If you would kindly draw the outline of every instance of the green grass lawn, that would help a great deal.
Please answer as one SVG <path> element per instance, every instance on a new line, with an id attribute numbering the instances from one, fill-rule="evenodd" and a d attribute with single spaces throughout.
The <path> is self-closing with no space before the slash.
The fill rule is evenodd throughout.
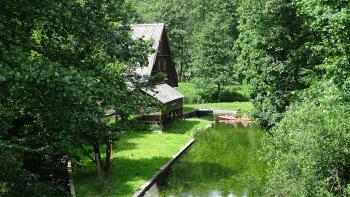
<path id="1" fill-rule="evenodd" d="M 196 101 L 201 99 L 200 92 L 200 90 L 192 83 L 184 82 L 180 82 L 178 85 L 178 87 L 176 89 L 182 93 L 189 102 Z"/>
<path id="2" fill-rule="evenodd" d="M 189 119 L 185 120 L 179 121 L 165 131 L 165 133 L 149 132 L 139 133 L 141 132 L 132 132 L 125 134 L 123 134 L 115 144 L 112 159 L 112 173 L 110 177 L 105 183 L 103 188 L 97 179 L 97 174 L 95 166 L 90 162 L 84 162 L 83 166 L 75 172 L 74 179 L 76 188 L 77 196 L 102 196 L 129 197 L 148 180 L 152 177 L 157 170 L 168 161 L 189 141 L 196 130 L 210 124 L 210 120 L 194 119 Z"/>
<path id="3" fill-rule="evenodd" d="M 250 102 L 229 102 L 227 103 L 212 103 L 194 104 L 188 104 L 184 105 L 184 112 L 189 111 L 197 109 L 218 109 L 235 110 L 240 109 L 241 111 L 241 113 L 249 113 L 253 111 L 254 109 L 254 107 L 252 103 Z"/>

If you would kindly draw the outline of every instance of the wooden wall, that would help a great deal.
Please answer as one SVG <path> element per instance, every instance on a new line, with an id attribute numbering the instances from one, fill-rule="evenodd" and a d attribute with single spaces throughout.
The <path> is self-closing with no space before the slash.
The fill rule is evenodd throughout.
<path id="1" fill-rule="evenodd" d="M 167 77 L 166 83 L 171 86 L 173 87 L 177 87 L 178 85 L 177 72 L 176 74 L 175 64 L 172 58 L 172 57 L 169 40 L 167 36 L 166 32 L 164 32 L 158 49 L 158 52 L 155 64 L 152 71 L 153 74 L 161 72 L 163 72 Z"/>

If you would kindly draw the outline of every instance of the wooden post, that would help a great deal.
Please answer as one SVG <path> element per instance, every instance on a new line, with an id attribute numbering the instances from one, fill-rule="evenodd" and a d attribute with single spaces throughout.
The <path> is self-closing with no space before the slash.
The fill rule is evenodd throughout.
<path id="1" fill-rule="evenodd" d="M 163 133 L 164 128 L 163 121 L 162 115 L 163 116 L 161 113 L 159 120 L 160 124 L 160 129 Z"/>
<path id="2" fill-rule="evenodd" d="M 216 118 L 214 112 L 213 114 L 213 126 L 214 130 L 216 126 Z"/>
<path id="3" fill-rule="evenodd" d="M 176 112 L 174 109 L 171 113 L 171 117 L 172 115 L 171 120 L 171 124 L 172 126 L 176 118 Z"/>
<path id="4" fill-rule="evenodd" d="M 72 171 L 72 167 L 71 160 L 68 160 L 67 167 L 69 180 L 69 184 L 71 195 L 74 197 L 76 196 L 75 191 L 73 180 Z"/>
<path id="5" fill-rule="evenodd" d="M 115 124 L 117 124 L 119 120 L 118 119 L 118 114 L 116 110 L 115 113 Z"/>
<path id="6" fill-rule="evenodd" d="M 113 142 L 110 138 L 108 141 L 107 139 L 106 150 L 106 156 L 105 169 L 105 173 L 109 173 L 110 168 L 111 164 L 111 160 L 112 148 L 112 144 Z"/>
<path id="7" fill-rule="evenodd" d="M 180 114 L 183 120 L 184 119 L 185 119 L 183 115 L 183 107 L 181 107 L 180 110 Z"/>

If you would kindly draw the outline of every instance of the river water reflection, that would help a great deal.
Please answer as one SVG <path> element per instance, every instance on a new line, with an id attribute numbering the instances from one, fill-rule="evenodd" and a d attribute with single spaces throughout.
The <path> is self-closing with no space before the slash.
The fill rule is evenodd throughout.
<path id="1" fill-rule="evenodd" d="M 254 188 L 256 188 L 257 180 L 263 180 L 265 169 L 265 164 L 259 160 L 259 152 L 261 145 L 261 140 L 263 133 L 262 129 L 256 126 L 243 127 L 243 125 L 237 128 L 237 125 L 223 124 L 217 124 L 215 127 L 209 130 L 199 132 L 196 137 L 196 142 L 172 167 L 169 173 L 160 183 L 156 184 L 150 189 L 145 196 L 158 197 L 225 197 L 248 196 L 254 196 Z"/>

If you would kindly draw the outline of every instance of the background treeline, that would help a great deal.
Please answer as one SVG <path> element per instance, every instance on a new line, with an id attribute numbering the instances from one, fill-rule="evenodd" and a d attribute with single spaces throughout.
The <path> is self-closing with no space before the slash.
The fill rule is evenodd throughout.
<path id="1" fill-rule="evenodd" d="M 164 22 L 167 26 L 168 32 L 171 42 L 172 50 L 177 67 L 179 80 L 194 83 L 197 89 L 201 89 L 201 99 L 193 99 L 191 95 L 187 95 L 189 102 L 207 102 L 238 101 L 245 97 L 232 89 L 240 87 L 235 87 L 243 82 L 241 76 L 233 68 L 236 59 L 236 55 L 233 44 L 238 37 L 238 29 L 237 31 L 238 18 L 236 12 L 239 2 L 236 0 L 215 0 L 211 1 L 191 0 L 163 0 L 159 1 L 153 0 L 135 0 L 134 4 L 137 13 L 133 21 L 136 23 L 143 23 Z M 226 86 L 233 86 L 227 89 Z M 239 98 L 235 99 L 238 94 Z"/>
<path id="2" fill-rule="evenodd" d="M 346 196 L 350 194 L 350 150 L 349 125 L 350 115 L 349 111 L 350 65 L 350 3 L 346 0 L 269 0 L 203 1 L 195 0 L 185 1 L 179 0 L 171 1 L 134 0 L 139 15 L 135 20 L 140 22 L 165 22 L 168 26 L 179 72 L 182 80 L 193 82 L 213 92 L 230 83 L 248 83 L 251 87 L 250 93 L 257 111 L 253 114 L 263 127 L 267 128 L 270 134 L 266 137 L 265 146 L 268 154 L 264 157 L 269 165 L 267 180 L 257 183 L 265 186 L 257 192 L 263 196 Z"/>
<path id="3" fill-rule="evenodd" d="M 265 158 L 269 165 L 266 184 L 261 194 L 267 196 L 348 196 L 350 192 L 349 127 L 349 98 L 350 44 L 349 40 L 350 30 L 350 6 L 349 1 L 295 0 L 265 0 L 261 1 L 249 0 L 242 2 L 238 10 L 240 35 L 237 41 L 239 52 L 237 63 L 252 87 L 252 95 L 256 109 L 255 115 L 264 127 L 270 128 L 271 136 L 266 138 L 265 147 L 268 153 Z"/>

